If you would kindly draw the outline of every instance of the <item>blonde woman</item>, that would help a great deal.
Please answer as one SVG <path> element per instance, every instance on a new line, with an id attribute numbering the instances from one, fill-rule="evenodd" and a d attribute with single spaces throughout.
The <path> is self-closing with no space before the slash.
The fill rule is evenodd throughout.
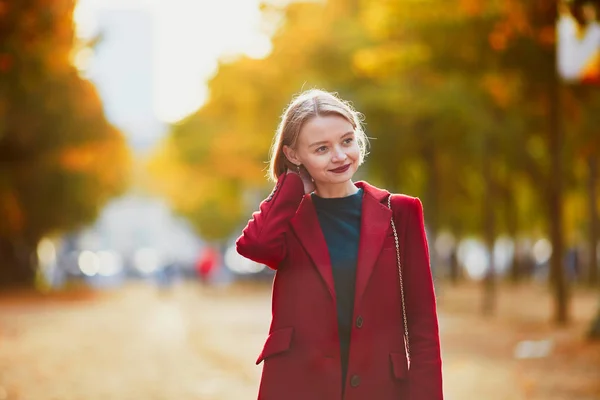
<path id="1" fill-rule="evenodd" d="M 439 400 L 443 399 L 440 347 L 436 305 L 421 203 L 417 198 L 395 195 L 364 182 L 353 182 L 352 177 L 365 159 L 367 142 L 358 114 L 348 103 L 325 91 L 311 90 L 294 98 L 284 114 L 274 139 L 270 163 L 270 174 L 276 185 L 270 196 L 262 202 L 237 241 L 237 250 L 242 255 L 276 270 L 272 295 L 272 319 L 269 334 L 256 363 L 264 362 L 258 400 Z"/>

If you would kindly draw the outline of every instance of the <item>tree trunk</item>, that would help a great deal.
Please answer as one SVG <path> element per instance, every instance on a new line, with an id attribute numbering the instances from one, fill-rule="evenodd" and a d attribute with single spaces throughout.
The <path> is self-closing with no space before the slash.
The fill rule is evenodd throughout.
<path id="1" fill-rule="evenodd" d="M 550 173 L 548 177 L 548 219 L 550 226 L 550 233 L 552 248 L 552 254 L 550 262 L 550 278 L 554 293 L 555 308 L 554 319 L 558 325 L 565 325 L 568 321 L 568 298 L 567 285 L 563 263 L 564 244 L 563 239 L 563 199 L 562 142 L 562 121 L 560 103 L 560 84 L 558 75 L 555 73 L 549 84 L 549 129 Z"/>
<path id="2" fill-rule="evenodd" d="M 25 241 L 13 240 L 9 240 L 5 238 L 0 238 L 0 288 L 22 286 L 33 287 L 35 278 L 34 246 L 28 245 Z"/>
<path id="3" fill-rule="evenodd" d="M 600 303 L 599 301 L 598 310 L 596 316 L 590 328 L 588 335 L 590 339 L 595 340 L 600 340 Z"/>
<path id="4" fill-rule="evenodd" d="M 504 198 L 505 200 L 505 213 L 507 221 L 507 231 L 514 244 L 514 250 L 512 259 L 510 265 L 509 274 L 510 280 L 514 285 L 520 281 L 522 267 L 521 260 L 517 257 L 518 251 L 517 233 L 519 228 L 518 215 L 518 211 L 513 197 L 513 193 L 510 189 L 510 185 L 505 185 L 504 193 L 505 192 Z"/>
<path id="5" fill-rule="evenodd" d="M 484 138 L 483 155 L 483 177 L 485 184 L 485 194 L 483 200 L 484 235 L 489 259 L 489 264 L 484 279 L 484 294 L 482 311 L 484 315 L 490 315 L 494 314 L 496 307 L 496 286 L 494 254 L 495 229 L 493 203 L 494 201 L 494 186 L 491 168 L 492 156 L 492 146 L 490 133 L 486 133 Z"/>
<path id="6" fill-rule="evenodd" d="M 598 159 L 597 155 L 592 155 L 588 158 L 589 174 L 588 186 L 589 196 L 589 252 L 589 272 L 588 281 L 591 287 L 597 285 L 598 281 L 598 256 L 597 252 L 598 232 L 598 217 L 597 200 L 598 202 L 596 187 L 598 180 Z"/>
<path id="7" fill-rule="evenodd" d="M 430 242 L 431 263 L 432 273 L 434 274 L 438 264 L 438 257 L 434 247 L 434 242 L 437 238 L 439 222 L 438 206 L 439 188 L 439 182 L 435 151 L 434 145 L 430 145 L 425 148 L 423 153 L 428 173 L 428 177 L 425 196 L 425 216 L 427 224 L 427 235 Z"/>

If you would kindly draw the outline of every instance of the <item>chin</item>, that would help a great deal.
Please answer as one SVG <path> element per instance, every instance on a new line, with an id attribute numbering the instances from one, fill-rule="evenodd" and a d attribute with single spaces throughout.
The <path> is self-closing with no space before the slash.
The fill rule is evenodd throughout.
<path id="1" fill-rule="evenodd" d="M 355 168 L 351 168 L 343 174 L 339 174 L 329 173 L 331 183 L 343 183 L 348 181 L 351 180 L 356 171 L 356 169 Z"/>

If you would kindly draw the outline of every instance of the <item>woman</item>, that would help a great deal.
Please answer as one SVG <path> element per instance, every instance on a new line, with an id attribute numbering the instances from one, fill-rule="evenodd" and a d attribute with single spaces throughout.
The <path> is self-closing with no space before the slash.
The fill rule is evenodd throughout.
<path id="1" fill-rule="evenodd" d="M 390 193 L 364 182 L 353 182 L 352 178 L 365 157 L 367 140 L 356 111 L 334 95 L 320 90 L 310 90 L 295 98 L 285 111 L 275 137 L 271 153 L 270 174 L 276 185 L 270 196 L 262 202 L 236 243 L 239 254 L 276 270 L 272 295 L 272 319 L 269 335 L 256 364 L 264 362 L 258 400 L 439 400 L 443 398 L 440 349 L 436 305 L 421 205 L 417 198 L 395 195 L 391 198 L 391 210 L 387 207 Z M 402 264 L 403 286 L 400 283 L 395 235 L 396 228 Z M 407 321 L 408 341 L 403 338 L 405 316 Z"/>

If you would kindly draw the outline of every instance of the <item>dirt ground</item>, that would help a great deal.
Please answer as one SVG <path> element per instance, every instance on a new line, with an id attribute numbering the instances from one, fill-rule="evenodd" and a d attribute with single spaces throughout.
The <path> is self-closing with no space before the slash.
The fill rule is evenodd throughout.
<path id="1" fill-rule="evenodd" d="M 253 364 L 266 336 L 270 317 L 270 287 L 263 284 L 239 284 L 227 287 L 207 288 L 185 282 L 164 293 L 154 286 L 135 284 L 102 293 L 82 291 L 46 296 L 20 292 L 0 295 L 0 400 L 238 400 L 255 399 L 261 369 Z M 580 290 L 573 293 L 570 310 L 572 319 L 568 328 L 555 328 L 551 322 L 552 301 L 544 287 L 527 285 L 516 288 L 502 287 L 498 298 L 498 311 L 494 317 L 480 317 L 481 288 L 469 283 L 459 287 L 441 286 L 438 291 L 444 367 L 445 399 L 453 400 L 600 400 L 600 344 L 585 341 L 585 331 L 598 305 L 598 292 Z M 526 354 L 525 350 L 536 358 L 523 359 L 515 357 L 516 352 Z M 521 341 L 542 341 L 526 349 Z"/>

